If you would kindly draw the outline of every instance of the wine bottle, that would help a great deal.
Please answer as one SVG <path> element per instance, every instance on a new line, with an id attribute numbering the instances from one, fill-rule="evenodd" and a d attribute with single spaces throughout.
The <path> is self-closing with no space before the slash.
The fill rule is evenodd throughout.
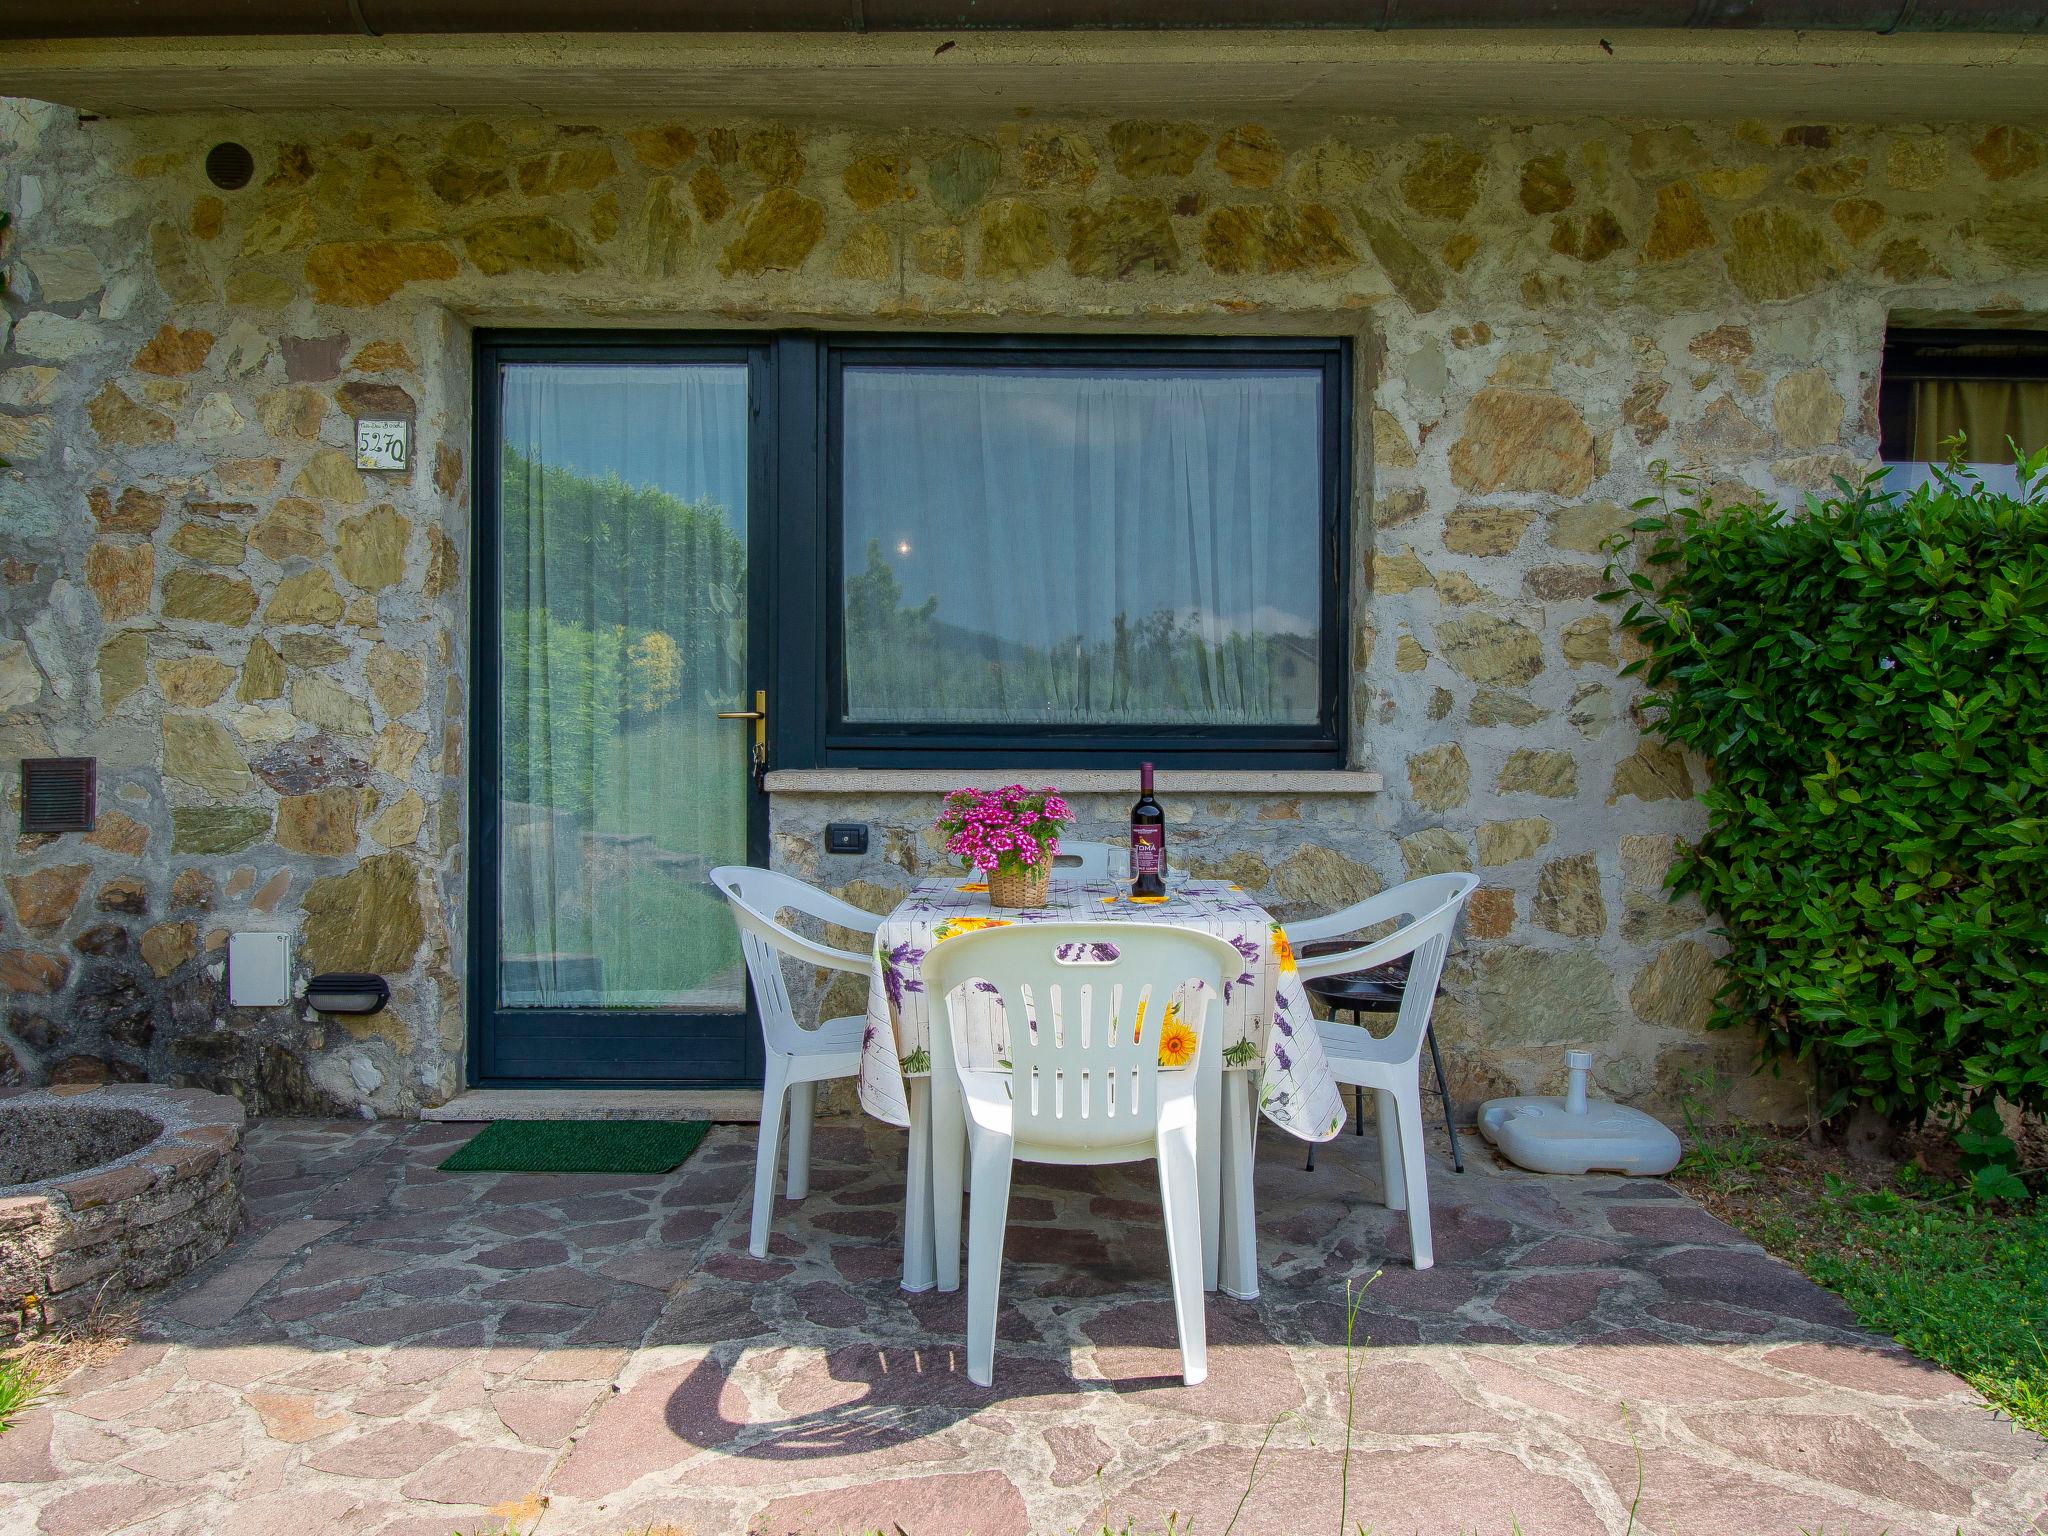
<path id="1" fill-rule="evenodd" d="M 1133 878 L 1132 891 L 1133 896 L 1163 897 L 1166 893 L 1165 816 L 1153 794 L 1154 772 L 1153 763 L 1144 762 L 1140 770 L 1141 792 L 1131 811 L 1130 863 Z"/>

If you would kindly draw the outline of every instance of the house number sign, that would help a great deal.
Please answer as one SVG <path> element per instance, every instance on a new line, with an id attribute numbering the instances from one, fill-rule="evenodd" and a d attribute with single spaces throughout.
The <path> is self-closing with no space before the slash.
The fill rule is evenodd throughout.
<path id="1" fill-rule="evenodd" d="M 400 471 L 408 469 L 410 461 L 410 419 L 401 418 L 359 418 L 356 423 L 356 467 L 363 470 Z"/>

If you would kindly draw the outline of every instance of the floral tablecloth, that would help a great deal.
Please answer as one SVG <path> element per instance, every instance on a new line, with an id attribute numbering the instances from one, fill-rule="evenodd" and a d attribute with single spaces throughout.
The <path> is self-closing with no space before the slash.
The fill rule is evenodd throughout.
<path id="1" fill-rule="evenodd" d="M 1000 924 L 1062 922 L 1175 924 L 1229 940 L 1243 958 L 1242 972 L 1226 979 L 1222 1042 L 1225 1070 L 1262 1069 L 1261 1110 L 1275 1125 L 1304 1140 L 1327 1140 L 1342 1127 L 1344 1112 L 1338 1088 L 1330 1074 L 1283 928 L 1257 901 L 1226 883 L 1194 881 L 1171 887 L 1165 900 L 1135 901 L 1120 884 L 1054 881 L 1044 908 L 995 912 L 981 883 L 959 876 L 924 880 L 883 921 L 877 933 L 858 1086 L 865 1111 L 893 1125 L 911 1124 L 905 1078 L 929 1075 L 932 1008 L 920 974 L 921 962 L 935 945 L 961 933 Z"/>

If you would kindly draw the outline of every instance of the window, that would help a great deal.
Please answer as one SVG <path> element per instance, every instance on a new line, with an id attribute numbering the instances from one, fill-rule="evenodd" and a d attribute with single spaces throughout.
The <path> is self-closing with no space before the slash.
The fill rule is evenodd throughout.
<path id="1" fill-rule="evenodd" d="M 1887 334 L 1880 398 L 1881 458 L 1893 468 L 1888 483 L 1903 491 L 1923 481 L 1950 456 L 1944 444 L 1960 433 L 1965 440 L 1963 458 L 1992 488 L 2017 491 L 2012 444 L 2027 453 L 2048 445 L 2048 332 L 1992 329 L 1893 330 Z"/>
<path id="2" fill-rule="evenodd" d="M 496 472 L 499 847 L 501 998 L 507 1007 L 737 1008 L 742 998 L 739 947 L 721 903 L 705 894 L 701 869 L 744 858 L 745 778 L 728 771 L 734 733 L 716 715 L 744 696 L 749 449 L 747 425 L 748 365 L 744 359 L 643 362 L 508 360 L 501 364 Z"/>
<path id="3" fill-rule="evenodd" d="M 1344 414 L 1340 344 L 1011 344 L 1002 346 L 892 343 L 833 347 L 827 365 L 830 584 L 824 633 L 828 704 L 820 760 L 907 762 L 906 753 L 1103 754 L 1335 761 L 1340 751 Z"/>

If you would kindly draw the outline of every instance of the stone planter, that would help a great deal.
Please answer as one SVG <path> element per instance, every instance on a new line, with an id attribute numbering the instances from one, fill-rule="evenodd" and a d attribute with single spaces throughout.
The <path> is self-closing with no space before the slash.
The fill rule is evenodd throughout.
<path id="1" fill-rule="evenodd" d="M 34 1294 L 51 1320 L 76 1318 L 167 1283 L 215 1256 L 241 1223 L 240 1166 L 244 1113 L 235 1100 L 207 1092 L 150 1085 L 100 1085 L 0 1091 L 0 1325 L 0 1337 L 20 1323 L 22 1297 Z"/>

